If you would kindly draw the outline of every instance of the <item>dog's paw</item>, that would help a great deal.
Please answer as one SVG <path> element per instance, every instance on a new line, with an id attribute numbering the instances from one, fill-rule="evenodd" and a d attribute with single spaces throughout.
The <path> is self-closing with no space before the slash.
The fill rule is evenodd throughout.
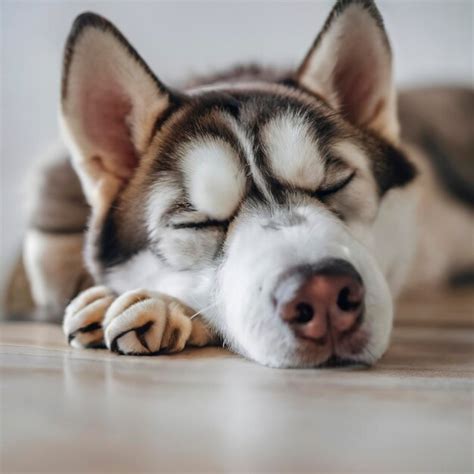
<path id="1" fill-rule="evenodd" d="M 118 297 L 108 309 L 104 319 L 105 337 L 105 343 L 109 349 L 120 354 L 137 355 L 148 355 L 163 352 L 176 352 L 182 350 L 190 340 L 193 330 L 193 323 L 190 318 L 193 314 L 192 310 L 174 298 L 155 292 L 141 289 L 127 292 Z"/>
<path id="2" fill-rule="evenodd" d="M 63 323 L 63 330 L 67 338 L 70 345 L 76 348 L 93 348 L 104 347 L 104 338 L 102 322 L 107 310 L 117 296 L 112 291 L 103 286 L 94 286 L 82 292 L 75 298 L 70 303 L 66 308 Z"/>

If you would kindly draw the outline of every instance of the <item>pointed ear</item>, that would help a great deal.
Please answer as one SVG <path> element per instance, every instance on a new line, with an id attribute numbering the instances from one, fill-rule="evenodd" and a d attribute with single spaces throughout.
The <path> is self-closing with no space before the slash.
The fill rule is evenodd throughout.
<path id="1" fill-rule="evenodd" d="M 65 138 L 72 154 L 74 166 L 80 177 L 86 197 L 91 205 L 109 205 L 120 189 L 132 176 L 153 135 L 155 124 L 170 106 L 176 105 L 177 99 L 157 78 L 119 31 L 108 21 L 94 13 L 85 13 L 76 18 L 66 44 L 63 68 L 61 120 Z"/>
<path id="2" fill-rule="evenodd" d="M 330 105 L 342 113 L 345 118 L 357 126 L 367 127 L 392 142 L 397 142 L 399 134 L 396 106 L 396 99 L 392 76 L 391 51 L 380 13 L 372 0 L 339 0 L 331 12 L 324 26 L 297 72 L 296 79 L 299 84 L 313 93 L 326 99 Z"/>

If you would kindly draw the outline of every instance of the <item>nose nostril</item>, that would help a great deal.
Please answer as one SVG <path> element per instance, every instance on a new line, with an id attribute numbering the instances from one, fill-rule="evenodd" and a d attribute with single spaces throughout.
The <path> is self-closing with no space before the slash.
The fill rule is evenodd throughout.
<path id="1" fill-rule="evenodd" d="M 293 321 L 296 323 L 301 324 L 305 324 L 312 320 L 312 319 L 314 315 L 314 310 L 312 306 L 310 304 L 302 302 L 297 304 L 295 309 L 296 309 L 295 317 L 294 317 Z"/>
<path id="2" fill-rule="evenodd" d="M 338 296 L 337 303 L 338 307 L 343 311 L 349 311 L 356 310 L 361 304 L 360 300 L 356 295 L 355 299 L 351 293 L 351 289 L 348 287 L 344 287 L 340 292 Z M 355 301 L 351 301 L 351 295 L 354 300 Z"/>

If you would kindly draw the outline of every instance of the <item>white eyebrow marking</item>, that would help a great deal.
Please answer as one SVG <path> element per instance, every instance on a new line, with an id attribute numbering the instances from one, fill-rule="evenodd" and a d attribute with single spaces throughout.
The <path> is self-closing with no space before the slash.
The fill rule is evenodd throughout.
<path id="1" fill-rule="evenodd" d="M 245 173 L 240 163 L 239 157 L 231 145 L 221 139 L 205 138 L 187 144 L 180 152 L 181 158 L 181 168 L 184 174 L 185 185 L 191 202 L 196 209 L 215 219 L 224 220 L 232 216 L 244 196 L 246 181 Z"/>
<path id="2" fill-rule="evenodd" d="M 344 159 L 344 161 L 354 168 L 360 168 L 364 170 L 369 170 L 369 161 L 367 156 L 364 152 L 358 145 L 354 143 L 349 140 L 343 140 L 345 141 L 340 141 L 332 145 L 332 150 L 339 156 Z"/>
<path id="3" fill-rule="evenodd" d="M 303 116 L 286 114 L 278 117 L 270 121 L 264 128 L 263 135 L 264 144 L 270 167 L 275 176 L 289 184 L 302 188 L 313 190 L 320 185 L 324 177 L 324 163 L 316 141 L 312 134 L 308 124 Z"/>

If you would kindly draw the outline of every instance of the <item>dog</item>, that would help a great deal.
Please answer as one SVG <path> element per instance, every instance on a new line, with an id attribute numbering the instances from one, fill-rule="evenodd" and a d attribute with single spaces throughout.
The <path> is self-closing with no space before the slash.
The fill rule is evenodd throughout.
<path id="1" fill-rule="evenodd" d="M 104 347 L 124 355 L 146 355 L 177 352 L 187 347 L 221 344 L 258 363 L 279 368 L 375 363 L 388 348 L 393 320 L 394 302 L 403 288 L 436 283 L 457 272 L 474 266 L 472 192 L 464 174 L 451 172 L 447 156 L 456 155 L 468 168 L 474 147 L 473 90 L 442 88 L 420 89 L 396 94 L 392 73 L 391 49 L 380 13 L 372 0 L 341 0 L 336 3 L 317 38 L 296 70 L 268 69 L 257 65 L 243 66 L 208 77 L 195 78 L 179 89 L 167 87 L 154 73 L 114 25 L 94 13 L 84 13 L 75 20 L 65 48 L 62 76 L 60 123 L 67 150 L 59 148 L 32 187 L 32 219 L 24 243 L 24 264 L 37 306 L 65 308 L 63 330 L 71 346 L 78 348 Z M 452 177 L 450 184 L 439 177 Z"/>

